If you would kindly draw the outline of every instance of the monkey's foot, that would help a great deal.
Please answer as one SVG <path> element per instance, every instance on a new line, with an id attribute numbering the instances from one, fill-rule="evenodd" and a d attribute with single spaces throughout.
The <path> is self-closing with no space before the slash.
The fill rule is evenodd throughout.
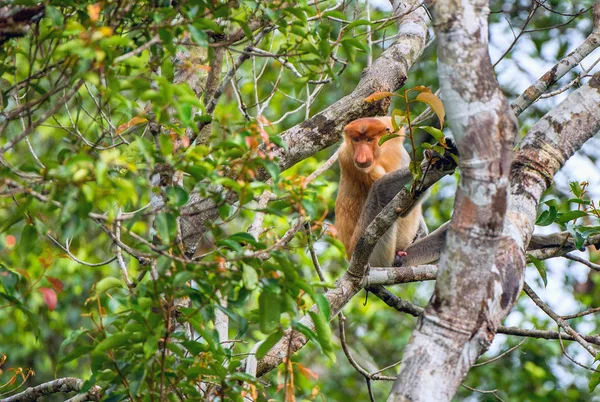
<path id="1" fill-rule="evenodd" d="M 404 261 L 404 257 L 408 256 L 407 252 L 399 250 L 398 252 L 397 250 L 395 257 L 394 256 L 393 266 L 396 267 L 400 267 L 402 266 Z"/>

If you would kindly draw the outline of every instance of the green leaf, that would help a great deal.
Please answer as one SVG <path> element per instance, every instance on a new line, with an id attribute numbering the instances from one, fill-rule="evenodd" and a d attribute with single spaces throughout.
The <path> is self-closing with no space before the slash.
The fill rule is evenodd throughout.
<path id="1" fill-rule="evenodd" d="M 123 288 L 124 286 L 123 282 L 119 279 L 114 277 L 106 277 L 97 283 L 95 288 L 96 290 L 96 294 L 99 295 L 105 292 L 110 289 L 115 288 Z"/>
<path id="2" fill-rule="evenodd" d="M 256 358 L 259 359 L 263 358 L 274 345 L 280 340 L 283 335 L 283 333 L 280 329 L 267 337 L 259 347 L 256 352 Z"/>
<path id="3" fill-rule="evenodd" d="M 341 12 L 336 10 L 331 10 L 333 11 L 328 11 L 322 14 L 321 13 L 321 18 L 333 17 L 338 19 L 345 20 L 346 20 L 346 18 L 345 14 Z"/>
<path id="4" fill-rule="evenodd" d="M 228 239 L 224 239 L 222 240 L 218 240 L 216 243 L 217 246 L 222 247 L 226 247 L 237 252 L 242 252 L 243 248 L 238 242 Z"/>
<path id="5" fill-rule="evenodd" d="M 392 139 L 400 137 L 400 135 L 396 134 L 388 134 L 381 137 L 378 143 L 379 146 L 383 145 L 384 143 Z"/>
<path id="6" fill-rule="evenodd" d="M 265 289 L 259 296 L 259 320 L 260 328 L 263 333 L 268 334 L 279 328 L 279 324 L 281 311 L 281 305 L 278 296 L 270 291 Z"/>
<path id="7" fill-rule="evenodd" d="M 168 244 L 175 239 L 177 227 L 175 218 L 172 214 L 168 213 L 160 213 L 156 215 L 155 224 L 158 234 L 161 238 L 164 244 Z"/>
<path id="8" fill-rule="evenodd" d="M 575 182 L 570 182 L 570 187 L 571 191 L 576 197 L 580 198 L 582 194 L 582 189 L 580 184 L 581 183 L 573 181 Z"/>
<path id="9" fill-rule="evenodd" d="M 314 342 L 320 349 L 321 347 L 318 340 L 316 332 L 304 325 L 299 322 L 294 322 L 293 324 L 292 322 L 292 327 L 296 330 L 297 330 L 304 335 L 310 340 Z"/>
<path id="10" fill-rule="evenodd" d="M 65 355 L 59 360 L 58 365 L 60 367 L 64 366 L 67 363 L 87 354 L 95 348 L 92 346 L 86 345 L 88 346 L 82 345 L 82 346 L 78 346 L 73 349 L 72 351 Z"/>
<path id="11" fill-rule="evenodd" d="M 528 254 L 528 257 L 532 263 L 533 263 L 541 277 L 543 281 L 545 288 L 547 285 L 547 270 L 545 264 L 534 256 Z"/>
<path id="12" fill-rule="evenodd" d="M 37 315 L 34 315 L 26 306 L 22 304 L 20 300 L 10 295 L 0 291 L 0 297 L 10 302 L 17 308 L 23 312 L 27 317 L 30 325 L 34 332 L 36 338 L 40 337 L 40 329 L 38 323 Z"/>
<path id="13" fill-rule="evenodd" d="M 593 373 L 589 383 L 588 385 L 588 389 L 590 393 L 592 393 L 600 383 L 600 373 L 596 371 L 596 372 Z"/>
<path id="14" fill-rule="evenodd" d="M 37 231 L 33 225 L 26 224 L 23 228 L 21 233 L 21 237 L 18 243 L 18 252 L 21 257 L 26 257 L 31 251 L 35 249 L 36 244 L 38 235 Z"/>
<path id="15" fill-rule="evenodd" d="M 251 290 L 253 290 L 257 288 L 258 284 L 258 275 L 255 269 L 252 267 L 248 265 L 244 265 L 243 267 L 242 278 L 243 281 L 246 289 Z"/>
<path id="16" fill-rule="evenodd" d="M 109 349 L 112 349 L 129 344 L 131 339 L 131 334 L 127 333 L 116 333 L 118 334 L 113 334 L 108 337 L 99 343 L 94 349 L 94 351 L 105 351 Z"/>
<path id="17" fill-rule="evenodd" d="M 371 25 L 371 22 L 367 20 L 362 19 L 358 19 L 353 21 L 345 27 L 346 32 L 350 30 L 355 27 L 360 26 L 367 25 Z"/>
<path id="18" fill-rule="evenodd" d="M 587 213 L 584 211 L 580 211 L 574 210 L 576 211 L 570 211 L 559 215 L 557 219 L 556 218 L 556 222 L 560 224 L 564 224 L 572 220 L 575 220 L 582 217 L 587 216 Z"/>
<path id="19" fill-rule="evenodd" d="M 190 352 L 194 355 L 199 355 L 199 354 L 207 351 L 208 347 L 209 346 L 205 343 L 197 342 L 196 341 L 184 340 L 185 341 L 181 341 L 181 344 Z"/>
<path id="20" fill-rule="evenodd" d="M 401 124 L 403 124 L 406 119 L 406 114 L 403 110 L 399 109 L 394 109 L 391 116 L 391 121 L 394 132 L 398 132 L 400 130 Z"/>
<path id="21" fill-rule="evenodd" d="M 592 204 L 590 200 L 584 200 L 577 198 L 572 198 L 568 200 L 568 202 L 573 203 L 574 203 L 582 205 L 590 205 Z"/>
<path id="22" fill-rule="evenodd" d="M 589 237 L 589 233 L 585 233 L 585 235 L 581 233 L 579 228 L 582 226 L 573 225 L 572 223 L 567 223 L 566 226 L 567 231 L 570 233 L 573 238 L 575 242 L 575 246 L 578 250 L 579 249 L 584 246 L 583 245 L 588 235 Z"/>
<path id="23" fill-rule="evenodd" d="M 322 315 L 312 311 L 309 312 L 309 313 L 315 325 L 316 332 L 317 338 L 318 343 L 322 350 L 331 360 L 335 362 L 335 355 L 330 341 L 331 339 L 331 330 L 329 325 L 329 321 Z"/>
<path id="24" fill-rule="evenodd" d="M 194 26 L 198 28 L 199 29 L 205 29 L 210 30 L 216 33 L 220 33 L 222 32 L 222 28 L 212 19 L 206 18 L 198 18 L 194 20 Z"/>
<path id="25" fill-rule="evenodd" d="M 166 193 L 170 201 L 176 206 L 182 206 L 186 204 L 189 198 L 188 194 L 183 188 L 177 186 L 177 187 L 166 187 Z"/>
<path id="26" fill-rule="evenodd" d="M 55 27 L 62 27 L 64 23 L 64 17 L 62 13 L 56 8 L 50 5 L 46 5 L 45 10 L 46 14 L 50 19 Z"/>
<path id="27" fill-rule="evenodd" d="M 437 142 L 438 140 L 441 144 L 445 144 L 445 138 L 444 133 L 440 130 L 434 127 L 430 126 L 419 126 L 417 127 L 425 131 L 434 137 Z"/>
<path id="28" fill-rule="evenodd" d="M 323 316 L 325 318 L 329 321 L 330 313 L 330 305 L 328 299 L 322 294 L 318 293 L 313 296 L 310 296 L 313 298 L 319 309 L 319 311 Z"/>
<path id="29" fill-rule="evenodd" d="M 554 206 L 550 206 L 549 210 L 543 211 L 542 213 L 538 218 L 536 222 L 536 225 L 541 226 L 547 226 L 553 223 L 558 213 L 556 208 Z"/>
<path id="30" fill-rule="evenodd" d="M 236 241 L 242 243 L 246 243 L 254 245 L 258 244 L 257 243 L 254 237 L 250 234 L 246 232 L 239 232 L 229 236 L 228 239 Z"/>

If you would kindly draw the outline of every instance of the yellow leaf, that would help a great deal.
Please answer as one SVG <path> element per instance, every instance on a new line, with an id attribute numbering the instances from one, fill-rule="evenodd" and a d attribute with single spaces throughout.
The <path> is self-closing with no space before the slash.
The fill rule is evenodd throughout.
<path id="1" fill-rule="evenodd" d="M 409 89 L 408 91 L 412 91 L 427 92 L 431 93 L 431 89 L 430 88 L 425 86 L 420 85 Z"/>
<path id="2" fill-rule="evenodd" d="M 430 106 L 437 116 L 440 121 L 440 127 L 443 127 L 445 115 L 445 110 L 441 100 L 437 96 L 432 93 L 428 92 L 421 92 L 416 98 L 415 100 L 425 103 Z"/>
<path id="3" fill-rule="evenodd" d="M 305 366 L 301 365 L 300 363 L 296 363 L 296 367 L 300 373 L 301 374 L 307 379 L 314 378 L 315 380 L 318 379 L 318 374 L 311 370 Z"/>
<path id="4" fill-rule="evenodd" d="M 119 126 L 116 131 L 116 135 L 118 136 L 128 129 L 138 124 L 147 122 L 148 120 L 147 119 L 142 117 L 137 116 L 133 118 L 130 121 Z"/>
<path id="5" fill-rule="evenodd" d="M 101 33 L 103 37 L 107 37 L 112 35 L 112 29 L 113 28 L 104 26 L 99 28 L 98 31 L 99 32 Z"/>
<path id="6" fill-rule="evenodd" d="M 383 91 L 381 92 L 376 92 L 365 98 L 365 101 L 370 103 L 375 102 L 388 97 L 395 96 L 397 96 L 391 92 L 387 92 Z"/>

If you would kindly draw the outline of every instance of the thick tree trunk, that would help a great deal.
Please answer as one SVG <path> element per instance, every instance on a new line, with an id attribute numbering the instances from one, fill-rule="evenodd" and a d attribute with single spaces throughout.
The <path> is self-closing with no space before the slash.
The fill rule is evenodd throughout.
<path id="1" fill-rule="evenodd" d="M 450 401 L 471 366 L 492 340 L 499 324 L 515 303 L 523 285 L 523 271 L 525 263 L 525 250 L 533 231 L 539 199 L 551 182 L 554 175 L 584 142 L 600 130 L 600 75 L 596 74 L 588 83 L 573 93 L 532 127 L 522 142 L 521 149 L 511 167 L 509 196 L 506 204 L 497 200 L 505 199 L 506 179 L 505 161 L 499 161 L 501 175 L 488 178 L 499 182 L 495 185 L 476 184 L 481 171 L 492 172 L 492 168 L 485 169 L 493 160 L 480 160 L 480 170 L 473 170 L 474 163 L 462 160 L 463 178 L 460 185 L 447 248 L 440 262 L 440 268 L 434 296 L 418 323 L 411 342 L 405 352 L 401 368 L 389 399 L 393 401 Z M 456 99 L 448 97 L 444 94 L 449 109 L 449 119 L 463 121 L 475 111 L 479 117 L 489 115 L 489 109 L 482 103 L 460 106 Z M 454 76 L 462 81 L 457 85 L 452 79 L 452 75 L 446 75 L 450 93 L 459 97 L 466 94 L 472 103 L 478 99 L 464 89 L 467 77 Z M 487 129 L 487 137 L 476 136 L 468 149 L 477 150 L 480 141 L 489 144 L 489 149 L 498 149 L 497 137 Z M 451 126 L 458 138 L 469 132 L 471 125 L 457 125 Z M 469 6 L 456 14 L 465 16 L 464 10 L 468 10 L 471 20 L 478 7 Z M 474 82 L 470 88 L 491 88 L 491 83 Z M 455 28 L 450 31 L 453 40 L 460 42 L 460 31 Z M 456 52 L 457 62 L 471 59 L 467 54 Z M 443 72 L 449 66 L 440 66 L 440 80 Z M 450 46 L 440 37 L 440 46 Z M 502 225 L 498 224 L 502 215 L 506 215 Z M 478 68 L 480 75 L 487 68 Z M 481 211 L 482 207 L 488 207 L 487 213 Z M 486 127 L 478 126 L 485 133 Z M 496 231 L 502 226 L 502 233 Z"/>
<path id="2" fill-rule="evenodd" d="M 446 239 L 446 247 L 441 256 L 435 291 L 425 311 L 420 317 L 411 342 L 406 348 L 400 371 L 388 401 L 450 401 L 464 377 L 481 352 L 487 349 L 493 338 L 497 324 L 490 313 L 503 289 L 498 287 L 499 278 L 504 276 L 495 265 L 496 256 L 504 243 L 502 233 L 504 216 L 506 212 L 512 147 L 517 130 L 516 121 L 497 82 L 488 53 L 488 2 L 484 0 L 465 0 L 446 2 L 430 1 L 438 42 L 438 72 L 448 119 L 459 150 L 461 175 L 457 190 L 453 215 Z M 510 284 L 518 291 L 519 280 Z"/>

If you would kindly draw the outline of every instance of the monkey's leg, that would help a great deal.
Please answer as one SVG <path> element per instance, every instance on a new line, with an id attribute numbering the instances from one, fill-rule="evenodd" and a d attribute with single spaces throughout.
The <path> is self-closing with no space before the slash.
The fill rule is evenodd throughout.
<path id="1" fill-rule="evenodd" d="M 401 256 L 397 254 L 394 260 L 394 266 L 412 266 L 426 264 L 434 262 L 438 260 L 445 243 L 445 240 L 449 222 L 446 222 L 433 232 L 427 236 L 417 241 L 408 247 L 405 251 L 406 256 Z"/>
<path id="2" fill-rule="evenodd" d="M 396 223 L 387 230 L 385 234 L 380 237 L 369 259 L 369 264 L 374 267 L 389 267 L 394 260 L 395 256 L 396 232 Z"/>

